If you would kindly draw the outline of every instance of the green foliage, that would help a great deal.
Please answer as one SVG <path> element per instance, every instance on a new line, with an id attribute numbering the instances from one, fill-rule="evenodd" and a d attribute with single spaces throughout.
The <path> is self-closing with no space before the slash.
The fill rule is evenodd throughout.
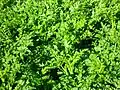
<path id="1" fill-rule="evenodd" d="M 0 90 L 119 90 L 120 88 L 120 0 L 0 0 Z"/>

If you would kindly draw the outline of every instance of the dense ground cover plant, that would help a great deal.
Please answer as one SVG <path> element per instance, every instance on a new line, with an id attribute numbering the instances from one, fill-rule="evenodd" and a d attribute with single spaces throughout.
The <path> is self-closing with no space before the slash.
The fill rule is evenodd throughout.
<path id="1" fill-rule="evenodd" d="M 120 88 L 120 0 L 0 0 L 0 90 L 119 90 Z"/>

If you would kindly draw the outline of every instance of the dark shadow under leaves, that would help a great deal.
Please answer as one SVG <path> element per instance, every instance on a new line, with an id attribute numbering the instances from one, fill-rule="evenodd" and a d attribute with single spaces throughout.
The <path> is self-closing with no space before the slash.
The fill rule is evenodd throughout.
<path id="1" fill-rule="evenodd" d="M 91 50 L 94 46 L 93 47 L 92 42 L 95 40 L 91 39 L 82 39 L 84 40 L 79 41 L 81 42 L 75 43 L 74 47 L 75 45 L 75 49 L 79 50 L 78 51 L 82 49 L 90 49 Z"/>

